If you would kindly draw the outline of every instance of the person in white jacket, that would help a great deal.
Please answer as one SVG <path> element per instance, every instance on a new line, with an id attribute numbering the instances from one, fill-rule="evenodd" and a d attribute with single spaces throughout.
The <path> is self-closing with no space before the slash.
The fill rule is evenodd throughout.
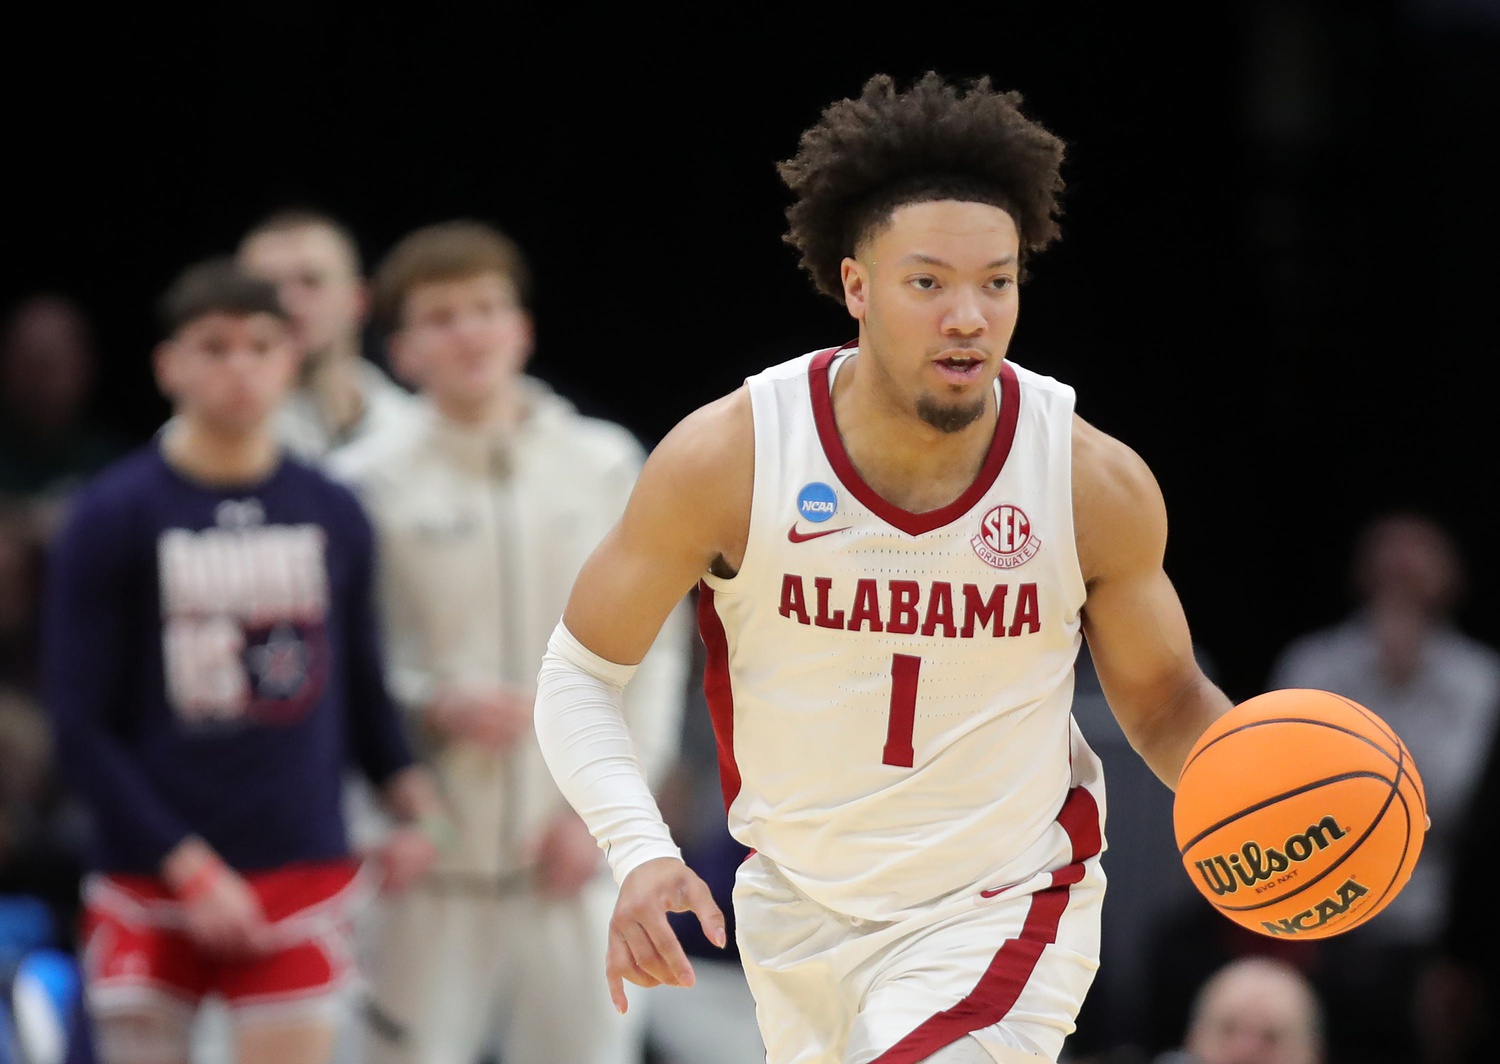
<path id="1" fill-rule="evenodd" d="M 365 1059 L 373 1064 L 472 1064 L 489 1048 L 508 1064 L 627 1064 L 643 1059 L 643 1016 L 618 1016 L 597 973 L 616 891 L 596 842 L 554 784 L 532 730 L 532 698 L 538 666 L 583 561 L 621 513 L 646 455 L 641 443 L 623 426 L 587 416 L 524 370 L 532 347 L 527 265 L 514 241 L 487 224 L 459 220 L 418 229 L 393 246 L 374 276 L 377 313 L 387 327 L 393 365 L 419 388 L 419 415 L 404 426 L 359 441 L 332 459 L 332 469 L 357 491 L 377 528 L 379 583 L 393 690 L 455 813 L 454 832 L 446 854 L 425 881 L 381 914 L 370 964 Z M 647 777 L 659 781 L 676 755 L 690 659 L 687 601 L 647 654 L 627 705 Z"/>

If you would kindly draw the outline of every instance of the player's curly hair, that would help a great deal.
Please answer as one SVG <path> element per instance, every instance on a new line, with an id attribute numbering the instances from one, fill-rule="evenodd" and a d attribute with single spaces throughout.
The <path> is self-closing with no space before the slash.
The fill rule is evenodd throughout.
<path id="1" fill-rule="evenodd" d="M 802 134 L 796 156 L 777 164 L 778 174 L 797 198 L 785 213 L 790 227 L 782 239 L 796 249 L 817 290 L 843 303 L 840 262 L 902 205 L 941 199 L 981 202 L 1002 208 L 1015 220 L 1020 236 L 1022 265 L 1059 236 L 1060 197 L 1065 184 L 1059 172 L 1065 149 L 1063 141 L 1022 113 L 1020 93 L 994 91 L 987 75 L 958 86 L 929 71 L 903 93 L 889 74 L 870 77 L 859 96 L 838 101 L 825 108 L 819 121 Z"/>

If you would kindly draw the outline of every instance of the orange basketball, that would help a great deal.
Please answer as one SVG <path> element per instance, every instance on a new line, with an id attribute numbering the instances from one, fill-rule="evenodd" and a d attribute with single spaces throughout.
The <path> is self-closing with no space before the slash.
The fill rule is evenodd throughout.
<path id="1" fill-rule="evenodd" d="M 1185 869 L 1197 889 L 1221 914 L 1266 936 L 1296 940 L 1325 938 L 1357 928 L 1383 910 L 1405 886 L 1419 857 L 1428 821 L 1424 788 L 1408 749 L 1392 729 L 1372 711 L 1340 695 L 1318 690 L 1286 688 L 1249 698 L 1218 719 L 1200 738 L 1187 756 L 1174 797 L 1174 829 Z"/>

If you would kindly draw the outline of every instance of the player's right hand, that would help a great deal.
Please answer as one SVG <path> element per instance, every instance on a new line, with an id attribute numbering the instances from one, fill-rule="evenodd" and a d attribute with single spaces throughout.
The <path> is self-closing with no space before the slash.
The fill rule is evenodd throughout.
<path id="1" fill-rule="evenodd" d="M 198 894 L 183 903 L 187 935 L 204 953 L 217 959 L 234 960 L 264 955 L 273 949 L 271 929 L 257 896 L 245 880 L 226 866 L 221 873 Z"/>
<path id="2" fill-rule="evenodd" d="M 725 919 L 705 882 L 677 858 L 657 858 L 634 869 L 622 883 L 610 923 L 606 970 L 611 998 L 618 1012 L 624 1014 L 628 1007 L 623 984 L 625 980 L 644 988 L 662 985 L 688 987 L 694 985 L 695 973 L 666 915 L 670 912 L 694 912 L 708 940 L 721 948 L 727 943 Z"/>

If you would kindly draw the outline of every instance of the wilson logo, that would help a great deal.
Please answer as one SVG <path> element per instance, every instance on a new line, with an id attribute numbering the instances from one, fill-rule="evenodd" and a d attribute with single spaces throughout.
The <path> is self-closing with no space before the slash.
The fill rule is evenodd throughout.
<path id="1" fill-rule="evenodd" d="M 1336 819 L 1329 814 L 1300 834 L 1291 835 L 1280 847 L 1263 848 L 1255 841 L 1246 842 L 1239 851 L 1195 862 L 1198 873 L 1207 889 L 1217 896 L 1236 893 L 1241 887 L 1253 888 L 1286 872 L 1291 866 L 1301 863 L 1345 837 L 1346 832 L 1339 827 Z"/>
<path id="2" fill-rule="evenodd" d="M 1369 889 L 1351 878 L 1340 887 L 1336 896 L 1325 898 L 1312 907 L 1291 917 L 1275 921 L 1262 921 L 1262 926 L 1270 936 L 1292 936 L 1321 927 L 1341 916 L 1352 908 L 1358 900 L 1369 893 Z"/>

